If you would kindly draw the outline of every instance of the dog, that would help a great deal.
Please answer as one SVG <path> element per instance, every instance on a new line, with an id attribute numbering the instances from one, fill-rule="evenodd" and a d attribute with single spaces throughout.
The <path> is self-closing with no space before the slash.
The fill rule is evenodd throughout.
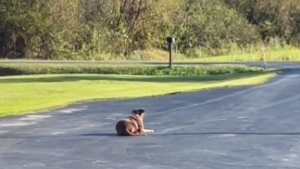
<path id="1" fill-rule="evenodd" d="M 119 136 L 146 136 L 148 132 L 149 133 L 153 133 L 154 131 L 155 130 L 146 129 L 144 128 L 144 124 L 145 110 L 143 109 L 134 109 L 133 111 L 132 109 L 131 115 L 122 120 L 118 121 L 115 128 L 118 135 Z"/>

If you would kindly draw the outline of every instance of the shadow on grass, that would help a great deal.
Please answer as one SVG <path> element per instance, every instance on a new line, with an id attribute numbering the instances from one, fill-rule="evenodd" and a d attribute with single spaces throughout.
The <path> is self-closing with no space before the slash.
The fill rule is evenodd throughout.
<path id="1" fill-rule="evenodd" d="M 165 83 L 188 82 L 205 82 L 214 81 L 231 80 L 243 78 L 248 77 L 253 77 L 253 76 L 265 74 L 267 72 L 256 72 L 254 73 L 245 73 L 228 75 L 224 75 L 190 76 L 147 76 L 136 76 L 138 77 L 130 76 L 107 75 L 86 75 L 88 76 L 80 75 L 66 75 L 50 76 L 44 75 L 46 76 L 32 77 L 27 77 L 27 76 L 15 78 L 6 78 L 0 79 L 0 83 L 44 83 L 61 82 L 65 82 L 88 81 L 97 81 L 101 80 L 112 81 L 120 81 L 143 82 L 154 82 Z"/>

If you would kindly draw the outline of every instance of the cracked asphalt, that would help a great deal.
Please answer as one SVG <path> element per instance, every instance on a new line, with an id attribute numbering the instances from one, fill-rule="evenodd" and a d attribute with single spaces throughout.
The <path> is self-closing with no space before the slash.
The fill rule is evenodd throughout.
<path id="1" fill-rule="evenodd" d="M 201 92 L 189 93 L 160 97 L 131 100 L 84 103 L 72 105 L 64 108 L 38 114 L 18 117 L 0 119 L 0 169 L 97 169 L 101 168 L 112 169 L 201 169 L 294 169 L 300 168 L 300 69 L 298 64 L 277 64 L 272 67 L 286 67 L 290 69 L 268 83 L 258 86 L 223 89 Z M 147 112 L 145 124 L 146 128 L 155 130 L 156 132 L 145 137 L 119 137 L 115 135 L 115 123 L 129 114 L 133 108 L 145 108 Z"/>

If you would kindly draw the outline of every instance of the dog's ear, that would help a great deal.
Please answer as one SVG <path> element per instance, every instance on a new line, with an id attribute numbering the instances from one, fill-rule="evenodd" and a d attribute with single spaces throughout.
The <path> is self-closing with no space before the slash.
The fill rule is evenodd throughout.
<path id="1" fill-rule="evenodd" d="M 131 113 L 134 114 L 139 114 L 139 110 L 138 109 L 134 109 L 134 111 L 133 109 Z"/>
<path id="2" fill-rule="evenodd" d="M 145 113 L 145 109 L 138 109 L 138 111 L 140 115 L 144 113 Z"/>
<path id="3" fill-rule="evenodd" d="M 134 114 L 143 115 L 141 114 L 145 113 L 145 110 L 143 109 L 134 109 L 134 111 L 133 109 L 131 113 Z"/>

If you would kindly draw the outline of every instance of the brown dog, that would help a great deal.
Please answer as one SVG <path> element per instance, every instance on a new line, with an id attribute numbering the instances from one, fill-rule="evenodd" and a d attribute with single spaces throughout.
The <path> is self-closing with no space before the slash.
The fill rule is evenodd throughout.
<path id="1" fill-rule="evenodd" d="M 136 109 L 131 112 L 132 114 L 124 119 L 117 122 L 116 127 L 117 134 L 120 136 L 144 136 L 148 135 L 145 133 L 150 132 L 154 132 L 153 130 L 145 129 L 144 126 L 144 120 L 145 110 L 143 109 Z"/>

